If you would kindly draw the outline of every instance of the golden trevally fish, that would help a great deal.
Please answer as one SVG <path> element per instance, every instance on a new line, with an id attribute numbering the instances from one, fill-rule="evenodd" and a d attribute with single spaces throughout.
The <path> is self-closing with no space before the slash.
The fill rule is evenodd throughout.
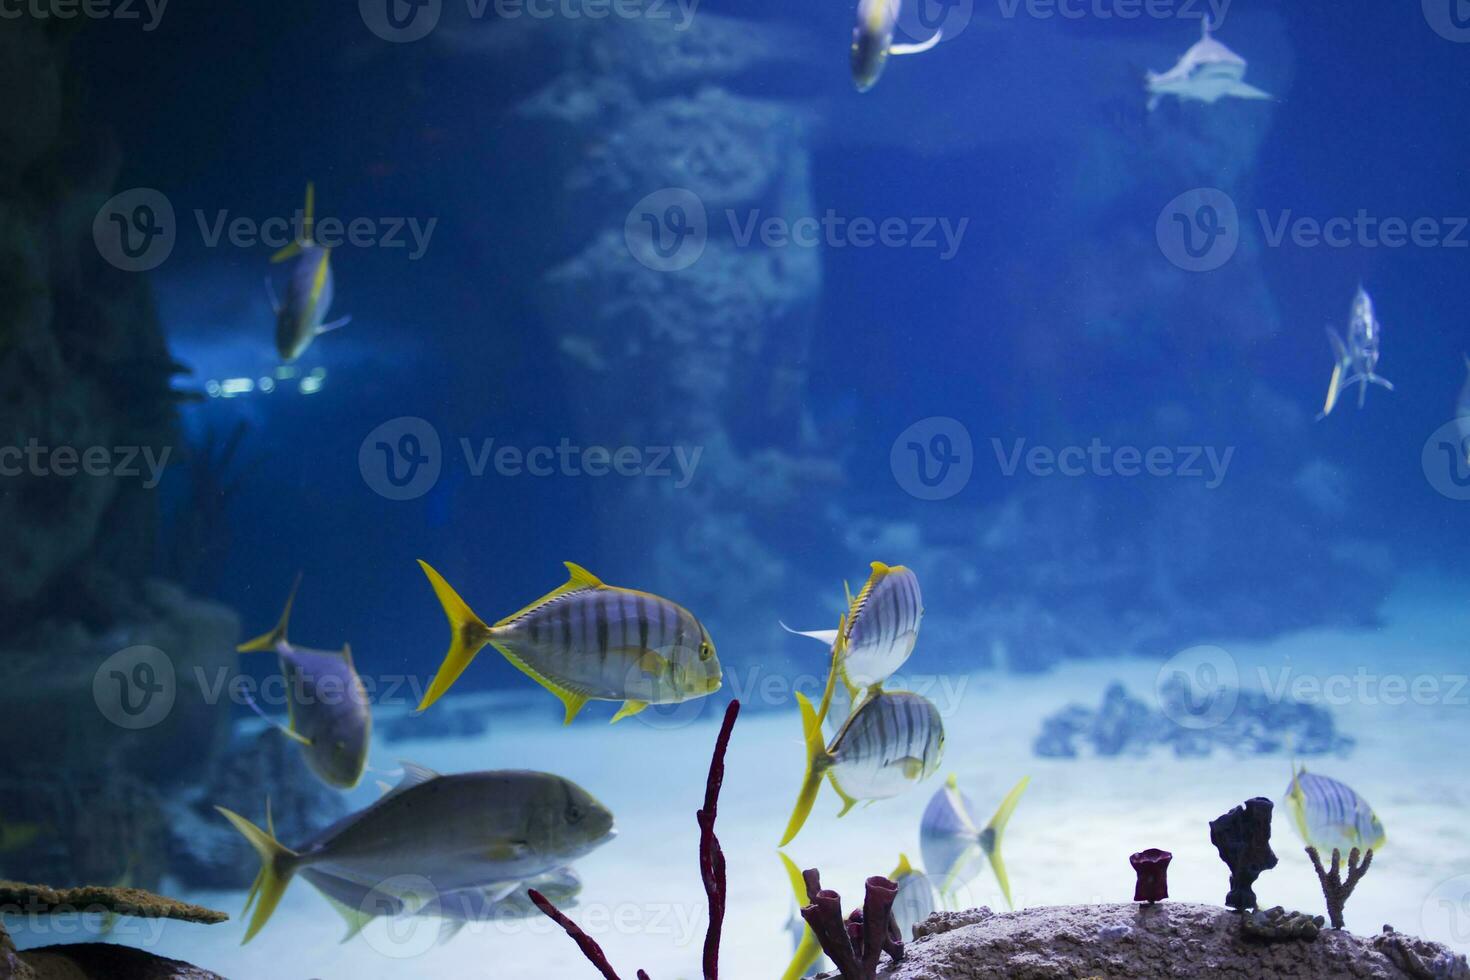
<path id="1" fill-rule="evenodd" d="M 238 814 L 219 806 L 215 808 L 248 840 L 263 863 L 245 908 L 255 907 L 244 940 L 251 940 L 269 919 L 294 874 L 310 867 L 364 885 L 384 896 L 401 900 L 408 912 L 416 912 L 431 896 L 423 894 L 421 882 L 427 880 L 439 895 L 503 883 L 507 895 L 518 884 L 568 864 L 615 837 L 612 814 L 585 790 L 565 778 L 546 773 L 525 771 L 496 771 L 443 775 L 405 763 L 405 777 L 398 787 L 366 808 L 343 819 L 296 851 L 279 844 L 270 825 L 265 831 Z"/>
<path id="2" fill-rule="evenodd" d="M 922 871 L 913 868 L 905 854 L 900 854 L 899 864 L 888 877 L 899 886 L 892 908 L 892 914 L 898 927 L 903 942 L 912 942 L 914 926 L 924 921 L 937 910 L 935 899 L 935 889 L 929 877 Z"/>
<path id="3" fill-rule="evenodd" d="M 848 596 L 848 609 L 835 630 L 796 631 L 784 626 L 789 631 L 830 645 L 834 677 L 841 680 L 851 700 L 856 701 L 860 694 L 885 681 L 906 662 L 914 649 L 924 610 L 917 575 L 903 565 L 891 566 L 876 561 L 871 563 L 871 576 L 856 597 Z M 818 712 L 819 719 L 825 719 L 832 700 L 833 677 L 829 675 L 828 688 Z"/>
<path id="4" fill-rule="evenodd" d="M 721 669 L 712 640 L 702 624 L 683 607 L 653 594 L 606 585 L 585 569 L 568 561 L 569 582 L 493 625 L 483 623 L 436 570 L 420 561 L 451 624 L 452 644 L 418 710 L 423 711 L 444 694 L 487 642 L 498 650 L 516 667 L 555 695 L 566 705 L 565 723 L 570 723 L 589 700 L 624 701 L 613 722 L 637 713 L 651 704 L 673 704 L 705 696 L 721 687 Z"/>
<path id="5" fill-rule="evenodd" d="M 987 860 L 1000 886 L 1008 908 L 1014 908 L 1005 864 L 1001 855 L 1001 842 L 1007 824 L 1029 782 L 1030 776 L 1021 779 L 1006 796 L 987 825 L 982 830 L 973 818 L 973 804 L 958 788 L 956 779 L 952 774 L 946 784 L 937 791 L 927 805 L 921 821 L 920 833 L 921 851 L 925 866 L 935 877 L 934 882 L 941 897 L 950 901 L 959 888 L 973 880 Z"/>
<path id="6" fill-rule="evenodd" d="M 312 237 L 314 221 L 314 185 L 309 183 L 306 192 L 302 237 L 271 256 L 272 264 L 295 259 L 288 278 L 284 301 L 278 301 L 272 291 L 271 300 L 276 319 L 275 340 L 279 356 L 287 364 L 299 357 L 318 336 L 348 324 L 352 317 L 345 316 L 331 322 L 324 322 L 334 298 L 334 280 L 330 264 L 331 250 L 316 243 Z"/>
<path id="7" fill-rule="evenodd" d="M 290 644 L 286 632 L 300 580 L 299 576 L 288 597 L 281 618 L 273 630 L 237 647 L 238 652 L 276 651 L 285 683 L 289 725 L 281 726 L 265 716 L 252 700 L 248 705 L 278 729 L 303 746 L 303 756 L 310 769 L 328 785 L 346 790 L 357 786 L 364 771 L 371 740 L 372 718 L 369 698 L 353 663 L 350 646 L 345 645 L 341 651 L 312 650 Z"/>
<path id="8" fill-rule="evenodd" d="M 892 798 L 932 774 L 939 764 L 944 746 L 944 727 L 937 708 L 925 698 L 911 692 L 883 691 L 871 694 L 856 707 L 828 748 L 823 742 L 821 722 L 811 702 L 799 692 L 796 696 L 801 711 L 808 758 L 806 772 L 790 822 L 780 843 L 786 846 L 800 831 L 818 795 L 823 777 L 828 778 L 844 804 L 839 816 L 845 815 L 857 802 Z"/>
<path id="9" fill-rule="evenodd" d="M 1305 844 L 1316 848 L 1321 855 L 1329 856 L 1335 848 L 1346 855 L 1354 848 L 1379 851 L 1386 843 L 1385 829 L 1369 804 L 1351 788 L 1337 780 L 1293 767 L 1292 780 L 1287 789 L 1285 801 L 1292 825 Z"/>

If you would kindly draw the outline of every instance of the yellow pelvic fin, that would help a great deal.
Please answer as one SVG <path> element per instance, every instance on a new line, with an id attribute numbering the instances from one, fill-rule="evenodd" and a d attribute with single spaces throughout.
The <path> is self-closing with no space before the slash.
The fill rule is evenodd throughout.
<path id="1" fill-rule="evenodd" d="M 1008 908 L 1013 908 L 1012 895 L 1005 865 L 1001 855 L 1001 842 L 1006 827 L 1022 795 L 1029 784 L 1030 776 L 1021 779 L 1006 796 L 981 835 L 981 845 L 985 852 L 1007 903 Z"/>
<path id="2" fill-rule="evenodd" d="M 839 818 L 843 817 L 855 807 L 860 801 L 849 796 L 834 776 L 830 782 L 844 804 L 838 815 Z"/>
<path id="3" fill-rule="evenodd" d="M 782 980 L 800 980 L 813 972 L 822 954 L 821 947 L 811 929 L 803 923 L 802 937 L 791 961 L 782 976 Z M 778 852 L 786 872 L 799 908 L 812 904 L 803 877 L 793 861 L 784 853 Z"/>
<path id="4" fill-rule="evenodd" d="M 822 778 L 831 762 L 823 741 L 821 721 L 816 711 L 805 695 L 798 692 L 796 696 L 801 713 L 804 737 L 807 753 L 806 770 L 791 818 L 779 846 L 785 846 L 798 835 L 811 811 L 820 788 Z"/>
<path id="5" fill-rule="evenodd" d="M 339 914 L 348 926 L 348 930 L 340 942 L 345 944 L 357 935 L 373 920 L 374 916 L 360 908 L 353 908 L 322 892 L 329 903 Z"/>
<path id="6" fill-rule="evenodd" d="M 614 716 L 611 720 L 613 724 L 623 719 L 637 714 L 648 707 L 648 703 L 631 699 L 623 703 L 622 707 Z"/>
<path id="7" fill-rule="evenodd" d="M 237 647 L 237 652 L 259 652 L 275 650 L 279 644 L 288 642 L 287 629 L 295 598 L 302 579 L 302 574 L 299 571 L 288 596 L 283 612 L 276 626 L 269 632 L 261 635 Z"/>
<path id="8" fill-rule="evenodd" d="M 442 696 L 453 684 L 491 637 L 491 628 L 481 621 L 442 576 L 422 559 L 418 562 L 428 578 L 442 606 L 451 626 L 451 645 L 417 710 L 424 711 Z"/>
<path id="9" fill-rule="evenodd" d="M 262 862 L 261 870 L 247 900 L 247 911 L 251 902 L 255 902 L 255 908 L 242 943 L 247 943 L 261 930 L 277 906 L 295 870 L 294 861 L 297 855 L 280 844 L 271 833 L 261 829 L 237 813 L 219 806 L 215 807 L 255 849 Z"/>

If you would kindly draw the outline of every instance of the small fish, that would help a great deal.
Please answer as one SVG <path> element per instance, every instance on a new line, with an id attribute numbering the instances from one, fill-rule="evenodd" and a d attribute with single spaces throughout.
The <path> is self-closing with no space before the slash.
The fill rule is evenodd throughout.
<path id="1" fill-rule="evenodd" d="M 1182 101 L 1191 100 L 1212 104 L 1225 97 L 1252 99 L 1272 99 L 1271 95 L 1244 82 L 1243 77 L 1247 67 L 1247 61 L 1213 37 L 1214 24 L 1207 15 L 1202 20 L 1202 38 L 1187 51 L 1173 68 L 1163 74 L 1148 71 L 1146 84 L 1149 95 L 1148 110 L 1153 111 L 1166 95 L 1173 95 Z"/>
<path id="2" fill-rule="evenodd" d="M 519 884 L 566 865 L 614 838 L 613 815 L 584 789 L 557 775 L 526 771 L 496 771 L 443 775 L 405 762 L 405 775 L 399 786 L 363 810 L 351 814 L 295 851 L 277 842 L 271 823 L 265 831 L 233 811 L 215 807 L 257 851 L 263 866 L 246 902 L 246 912 L 255 907 L 243 942 L 249 942 L 268 921 L 294 874 L 311 868 L 370 888 L 374 894 L 401 901 L 403 911 L 415 913 L 432 897 L 394 883 L 427 880 L 440 894 L 501 884 L 497 899 L 509 894 Z"/>
<path id="3" fill-rule="evenodd" d="M 888 877 L 898 885 L 898 891 L 892 907 L 892 913 L 898 926 L 902 941 L 909 942 L 913 940 L 913 928 L 936 912 L 935 890 L 928 876 L 923 872 L 912 868 L 906 855 L 900 854 L 899 864 Z"/>
<path id="4" fill-rule="evenodd" d="M 559 698 L 565 706 L 565 723 L 569 724 L 589 700 L 623 701 L 613 721 L 637 714 L 651 704 L 679 703 L 712 694 L 721 687 L 721 668 L 712 640 L 702 624 L 683 607 L 655 595 L 607 585 L 585 569 L 568 561 L 569 582 L 491 626 L 483 623 L 436 570 L 419 561 L 451 623 L 452 644 L 418 709 L 424 711 L 446 692 L 486 643 L 494 646 L 513 665 Z"/>
<path id="5" fill-rule="evenodd" d="M 276 651 L 285 683 L 289 723 L 284 727 L 266 717 L 252 700 L 249 707 L 303 747 L 303 755 L 310 769 L 324 782 L 339 789 L 351 789 L 358 784 L 366 767 L 372 728 L 371 706 L 363 682 L 355 669 L 349 645 L 339 651 L 313 650 L 291 644 L 286 633 L 300 579 L 298 575 L 276 628 L 236 648 L 238 652 Z"/>
<path id="6" fill-rule="evenodd" d="M 334 282 L 330 264 L 330 250 L 315 243 L 312 238 L 314 219 L 314 184 L 307 185 L 302 237 L 279 251 L 270 259 L 273 264 L 296 258 L 289 275 L 284 303 L 278 301 L 267 279 L 267 286 L 276 320 L 276 348 L 283 362 L 289 363 L 297 359 L 318 336 L 348 324 L 352 317 L 346 316 L 330 322 L 324 322 L 332 304 L 334 293 Z"/>
<path id="7" fill-rule="evenodd" d="M 494 885 L 445 893 L 432 892 L 414 914 L 418 917 L 441 919 L 438 942 L 443 943 L 453 938 L 467 922 L 525 918 L 541 914 L 526 895 L 526 889 L 535 887 L 561 909 L 575 907 L 582 885 L 575 871 L 565 866 L 519 883 Z M 355 937 L 374 918 L 403 916 L 409 904 L 401 897 L 383 893 L 370 886 L 314 868 L 304 868 L 300 874 L 323 895 L 347 923 L 348 931 L 341 941 L 345 943 Z"/>
<path id="8" fill-rule="evenodd" d="M 1368 384 L 1373 383 L 1393 392 L 1395 386 L 1375 373 L 1380 354 L 1382 326 L 1376 318 L 1372 299 L 1360 284 L 1351 309 L 1347 343 L 1329 325 L 1327 333 L 1334 355 L 1334 365 L 1323 410 L 1317 418 L 1321 420 L 1331 414 L 1337 403 L 1342 389 L 1356 383 L 1360 385 L 1358 403 L 1359 408 L 1363 408 Z"/>
<path id="9" fill-rule="evenodd" d="M 889 56 L 921 53 L 930 50 L 940 42 L 943 31 L 938 31 L 926 41 L 916 44 L 894 44 L 893 40 L 903 0 L 859 0 L 851 50 L 851 73 L 857 91 L 866 92 L 876 84 L 883 71 Z"/>
<path id="10" fill-rule="evenodd" d="M 855 701 L 858 694 L 880 685 L 905 663 L 913 651 L 924 611 L 917 576 L 905 566 L 889 566 L 877 561 L 871 563 L 871 575 L 855 599 L 848 595 L 848 609 L 836 630 L 804 631 L 786 630 L 824 642 L 831 647 L 833 671 L 842 681 L 851 699 Z M 833 677 L 829 675 L 828 690 L 824 695 L 819 717 L 825 720 L 832 697 Z"/>
<path id="11" fill-rule="evenodd" d="M 1021 779 L 1006 796 L 985 828 L 981 830 L 972 818 L 973 804 L 958 788 L 954 775 L 933 795 L 923 814 L 920 831 L 921 850 L 925 867 L 937 876 L 939 894 L 947 900 L 952 899 L 958 889 L 973 880 L 979 873 L 984 862 L 989 861 L 1009 909 L 1014 907 L 1006 868 L 1001 855 L 1001 843 L 1006 826 L 1029 782 L 1029 776 Z"/>
<path id="12" fill-rule="evenodd" d="M 813 932 L 800 915 L 800 909 L 812 903 L 801 872 L 793 861 L 784 853 L 778 852 L 793 892 L 796 907 L 788 921 L 787 930 L 792 936 L 795 946 L 793 957 L 782 976 L 782 980 L 800 980 L 820 970 L 825 958 L 823 951 Z"/>
<path id="13" fill-rule="evenodd" d="M 1384 828 L 1367 802 L 1344 783 L 1294 767 L 1292 780 L 1287 789 L 1285 800 L 1293 827 L 1304 842 L 1326 856 L 1336 848 L 1346 855 L 1352 848 L 1379 850 L 1387 843 Z"/>
<path id="14" fill-rule="evenodd" d="M 1461 441 L 1461 459 L 1465 462 L 1466 466 L 1470 466 L 1470 354 L 1463 354 L 1467 375 L 1466 380 L 1459 397 L 1457 405 L 1457 426 Z"/>
<path id="15" fill-rule="evenodd" d="M 869 695 L 852 713 L 828 748 L 823 742 L 821 722 L 811 702 L 799 692 L 796 696 L 800 707 L 807 750 L 807 769 L 790 822 L 780 843 L 783 847 L 797 836 L 812 808 L 825 775 L 844 803 L 840 818 L 861 800 L 871 801 L 894 797 L 933 773 L 942 758 L 944 742 L 943 722 L 936 707 L 924 697 L 905 691 L 884 691 Z"/>

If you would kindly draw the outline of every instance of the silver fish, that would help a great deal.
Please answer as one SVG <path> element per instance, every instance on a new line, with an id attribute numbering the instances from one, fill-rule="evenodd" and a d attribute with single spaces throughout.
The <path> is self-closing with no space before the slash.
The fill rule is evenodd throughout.
<path id="1" fill-rule="evenodd" d="M 522 882 L 564 866 L 614 838 L 613 815 L 585 790 L 560 776 L 530 771 L 497 771 L 442 775 L 405 763 L 406 775 L 398 787 L 365 809 L 347 817 L 297 851 L 279 844 L 271 830 L 262 830 L 238 814 L 221 807 L 215 807 L 250 842 L 262 860 L 262 868 L 246 905 L 255 907 L 244 941 L 252 939 L 269 919 L 293 875 L 310 867 L 400 899 L 413 912 L 428 898 L 416 888 L 406 892 L 396 882 L 428 880 L 439 894 Z"/>
<path id="2" fill-rule="evenodd" d="M 451 623 L 451 646 L 419 707 L 420 712 L 436 702 L 488 642 L 520 670 L 563 701 L 568 724 L 590 700 L 624 701 L 613 722 L 637 713 L 649 705 L 678 703 L 711 694 L 721 687 L 721 669 L 712 640 L 702 624 L 687 610 L 661 596 L 607 585 L 585 569 L 568 561 L 569 582 L 493 625 L 483 623 L 441 575 L 426 563 L 419 561 Z"/>
<path id="3" fill-rule="evenodd" d="M 884 682 L 906 662 L 914 649 L 924 610 L 917 575 L 905 566 L 890 566 L 876 561 L 871 563 L 871 576 L 856 597 L 849 596 L 847 610 L 837 630 L 805 631 L 789 631 L 821 641 L 831 647 L 834 668 L 851 696 Z"/>
<path id="4" fill-rule="evenodd" d="M 1242 81 L 1248 64 L 1245 59 L 1214 38 L 1212 20 L 1207 16 L 1202 19 L 1202 37 L 1185 53 L 1174 67 L 1163 73 L 1147 72 L 1146 87 L 1149 94 L 1148 110 L 1153 111 L 1167 94 L 1182 100 L 1190 100 L 1212 104 L 1225 97 L 1252 99 L 1272 99 L 1271 95 Z"/>
<path id="5" fill-rule="evenodd" d="M 1350 787 L 1334 779 L 1294 768 L 1291 782 L 1286 791 L 1285 802 L 1293 827 L 1304 843 L 1315 848 L 1323 855 L 1329 855 L 1334 848 L 1346 855 L 1352 848 L 1380 850 L 1386 843 L 1385 829 L 1370 805 Z"/>
<path id="6" fill-rule="evenodd" d="M 328 785 L 349 790 L 357 785 L 365 769 L 371 740 L 372 716 L 367 693 L 354 665 L 349 645 L 338 651 L 324 651 L 295 646 L 288 641 L 287 628 L 300 580 L 298 576 L 276 628 L 236 648 L 238 652 L 276 651 L 285 683 L 289 724 L 283 727 L 265 716 L 252 700 L 248 706 L 300 745 L 309 768 Z"/>
<path id="7" fill-rule="evenodd" d="M 352 318 L 347 316 L 325 323 L 334 297 L 334 281 L 330 263 L 330 250 L 315 243 L 311 237 L 314 220 L 314 184 L 307 185 L 302 238 L 277 252 L 271 259 L 272 264 L 295 259 L 289 274 L 284 302 L 278 301 L 267 283 L 276 320 L 275 340 L 279 357 L 288 363 L 298 358 L 318 336 L 346 325 Z"/>
<path id="8" fill-rule="evenodd" d="M 926 41 L 916 44 L 894 44 L 893 40 L 903 0 L 859 0 L 850 56 L 852 79 L 858 92 L 866 92 L 876 84 L 883 71 L 889 56 L 920 53 L 930 50 L 941 41 L 942 32 L 938 31 Z"/>
<path id="9" fill-rule="evenodd" d="M 920 834 L 921 851 L 925 867 L 935 875 L 937 890 L 942 897 L 949 899 L 962 887 L 974 879 L 988 860 L 1009 908 L 1013 906 L 1008 874 L 1000 850 L 1003 835 L 1009 820 L 1029 782 L 1029 776 L 1020 780 L 1007 795 L 988 824 L 982 830 L 973 818 L 973 803 L 958 789 L 956 777 L 951 776 L 945 786 L 936 791 L 926 808 L 921 821 Z"/>
<path id="10" fill-rule="evenodd" d="M 933 773 L 943 754 L 944 728 L 937 708 L 929 700 L 908 691 L 882 691 L 870 695 L 855 709 L 829 747 L 823 744 L 820 718 L 808 698 L 798 693 L 808 756 L 807 769 L 790 822 L 780 845 L 785 846 L 799 833 L 815 801 L 823 776 L 828 778 L 844 804 L 839 816 L 846 815 L 859 801 L 892 798 Z"/>
<path id="11" fill-rule="evenodd" d="M 1460 451 L 1460 459 L 1470 468 L 1470 354 L 1463 354 L 1467 374 L 1466 380 L 1459 397 L 1457 405 L 1457 428 L 1461 438 Z"/>
<path id="12" fill-rule="evenodd" d="M 1380 385 L 1390 391 L 1394 390 L 1393 384 L 1375 373 L 1380 356 L 1382 327 L 1376 317 L 1372 299 L 1360 284 L 1352 305 L 1346 344 L 1331 327 L 1327 327 L 1327 334 L 1334 353 L 1334 365 L 1323 410 L 1318 416 L 1319 421 L 1329 415 L 1335 407 L 1342 389 L 1355 384 L 1360 384 L 1358 406 L 1363 407 L 1369 383 Z"/>
<path id="13" fill-rule="evenodd" d="M 892 908 L 892 912 L 903 942 L 913 941 L 913 928 L 936 912 L 935 890 L 931 881 L 923 871 L 912 868 L 906 855 L 901 854 L 898 866 L 888 877 L 899 886 Z"/>

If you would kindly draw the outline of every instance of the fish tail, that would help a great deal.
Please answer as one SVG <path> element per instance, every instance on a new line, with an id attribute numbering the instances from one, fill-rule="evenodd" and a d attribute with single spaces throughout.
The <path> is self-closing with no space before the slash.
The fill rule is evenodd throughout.
<path id="1" fill-rule="evenodd" d="M 809 925 L 804 924 L 801 939 L 791 961 L 782 976 L 782 980 L 800 980 L 810 974 L 816 966 L 823 953 Z M 803 876 L 793 861 L 784 853 L 778 852 L 786 872 L 799 908 L 812 904 Z"/>
<path id="2" fill-rule="evenodd" d="M 254 911 L 241 944 L 248 943 L 264 926 L 278 904 L 295 870 L 296 854 L 279 843 L 271 830 L 263 830 L 238 814 L 223 807 L 215 806 L 216 810 L 228 820 L 255 849 L 261 860 L 262 866 L 247 902 L 247 911 L 254 902 Z"/>
<path id="3" fill-rule="evenodd" d="M 430 582 L 450 623 L 452 635 L 450 648 L 417 709 L 421 713 L 440 698 L 453 684 L 480 650 L 490 641 L 491 629 L 469 607 L 442 576 L 426 562 L 418 560 Z"/>
<path id="4" fill-rule="evenodd" d="M 829 760 L 822 737 L 821 721 L 815 709 L 805 695 L 797 692 L 796 697 L 801 711 L 807 754 L 806 772 L 789 822 L 780 844 L 785 846 L 798 835 L 810 813 L 819 792 L 822 778 L 826 771 Z"/>
<path id="5" fill-rule="evenodd" d="M 1005 829 L 1022 795 L 1029 784 L 1030 776 L 1021 779 L 1006 796 L 981 835 L 981 846 L 985 851 L 1009 909 L 1014 907 L 1007 871 L 1001 853 L 1001 844 Z"/>
<path id="6" fill-rule="evenodd" d="M 238 646 L 236 652 L 261 652 L 275 650 L 279 644 L 287 642 L 287 629 L 297 591 L 302 579 L 302 573 L 298 572 L 278 623 L 272 630 Z"/>

